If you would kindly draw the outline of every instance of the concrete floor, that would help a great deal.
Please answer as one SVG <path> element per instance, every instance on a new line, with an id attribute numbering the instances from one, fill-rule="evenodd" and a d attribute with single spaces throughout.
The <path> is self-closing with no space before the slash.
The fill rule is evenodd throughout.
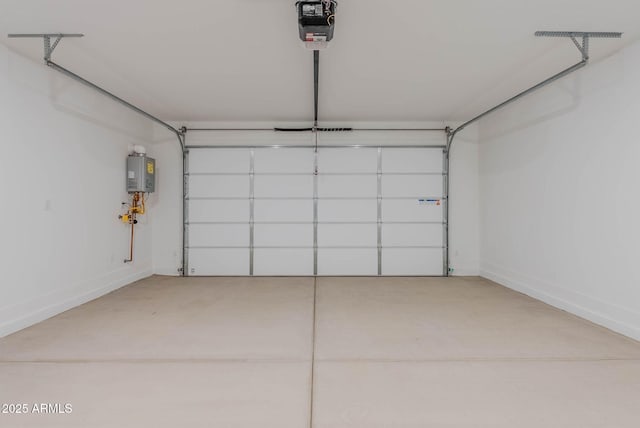
<path id="1" fill-rule="evenodd" d="M 182 278 L 155 277 L 139 282 L 0 340 L 0 403 L 72 403 L 72 414 L 0 415 L 0 427 L 218 427 L 303 428 L 311 425 L 316 428 L 367 427 L 563 427 L 640 427 L 640 344 L 481 278 L 318 278 L 314 288 L 314 278 Z"/>

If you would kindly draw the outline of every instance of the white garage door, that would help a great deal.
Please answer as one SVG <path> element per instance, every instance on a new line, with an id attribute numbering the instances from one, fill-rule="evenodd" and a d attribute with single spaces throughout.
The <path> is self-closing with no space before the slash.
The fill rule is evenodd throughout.
<path id="1" fill-rule="evenodd" d="M 444 275 L 444 246 L 443 149 L 438 147 L 322 147 L 309 147 L 190 148 L 188 163 L 187 228 L 187 272 L 191 275 L 247 275 L 266 276 L 289 275 L 433 275 Z"/>

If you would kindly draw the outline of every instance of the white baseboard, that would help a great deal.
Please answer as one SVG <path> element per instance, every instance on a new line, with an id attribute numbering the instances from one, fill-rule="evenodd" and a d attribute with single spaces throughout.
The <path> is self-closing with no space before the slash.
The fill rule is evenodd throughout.
<path id="1" fill-rule="evenodd" d="M 154 268 L 153 271 L 154 276 L 155 275 L 170 276 L 181 276 L 180 272 L 178 272 L 177 268 L 168 268 L 161 267 L 157 268 Z"/>
<path id="2" fill-rule="evenodd" d="M 453 272 L 449 275 L 454 276 L 479 276 L 480 272 L 478 267 L 455 267 Z"/>
<path id="3" fill-rule="evenodd" d="M 109 293 L 134 282 L 152 276 L 152 269 L 148 267 L 136 271 L 132 273 L 130 268 L 125 268 L 110 272 L 100 277 L 77 284 L 75 286 L 44 295 L 23 303 L 0 309 L 0 338 L 45 320 L 80 305 Z"/>
<path id="4" fill-rule="evenodd" d="M 640 340 L 640 314 L 629 309 L 572 291 L 567 288 L 513 272 L 492 263 L 483 262 L 480 271 L 480 276 L 558 308 L 566 311 L 636 340 Z"/>

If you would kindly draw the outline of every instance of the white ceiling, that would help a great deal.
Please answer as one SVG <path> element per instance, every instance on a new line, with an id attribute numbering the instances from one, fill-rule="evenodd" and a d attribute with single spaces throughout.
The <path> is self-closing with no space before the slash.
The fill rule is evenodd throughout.
<path id="1" fill-rule="evenodd" d="M 39 60 L 42 56 L 42 41 L 3 38 L 8 32 L 83 32 L 85 38 L 64 40 L 53 55 L 56 62 L 99 84 L 167 121 L 300 121 L 313 118 L 312 53 L 304 49 L 298 39 L 294 0 L 188 0 L 176 1 L 140 0 L 0 0 L 0 41 L 19 53 Z M 640 38 L 640 2 L 636 0 L 399 0 L 339 0 L 335 39 L 321 55 L 320 119 L 326 121 L 462 121 L 581 59 L 578 52 L 569 40 L 534 38 L 535 30 L 614 31 L 626 32 L 622 40 L 592 40 L 592 58 L 597 61 Z"/>

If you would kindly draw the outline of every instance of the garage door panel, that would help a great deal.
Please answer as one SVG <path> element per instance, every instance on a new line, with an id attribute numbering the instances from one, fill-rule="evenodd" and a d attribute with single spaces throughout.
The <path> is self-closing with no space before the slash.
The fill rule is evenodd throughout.
<path id="1" fill-rule="evenodd" d="M 383 248 L 382 253 L 382 275 L 417 276 L 439 276 L 443 274 L 443 249 L 394 249 Z"/>
<path id="2" fill-rule="evenodd" d="M 255 222 L 267 222 L 271 221 L 284 222 L 313 222 L 313 200 L 283 200 L 255 200 Z"/>
<path id="3" fill-rule="evenodd" d="M 205 276 L 244 276 L 249 275 L 249 249 L 190 249 L 189 254 L 189 258 L 190 274 Z"/>
<path id="4" fill-rule="evenodd" d="M 364 176 L 354 175 L 340 175 L 322 176 L 318 176 L 318 194 L 320 198 L 333 197 L 351 197 L 355 198 L 362 197 L 377 197 L 377 175 L 371 175 Z"/>
<path id="5" fill-rule="evenodd" d="M 382 179 L 382 197 L 426 197 L 441 196 L 443 192 L 443 176 L 439 175 L 435 176 L 431 175 L 384 175 Z"/>
<path id="6" fill-rule="evenodd" d="M 363 148 L 358 149 L 352 148 L 333 148 L 329 149 L 320 149 L 318 156 L 318 167 L 320 173 L 377 173 L 378 163 L 378 156 L 377 149 Z"/>
<path id="7" fill-rule="evenodd" d="M 254 186 L 254 195 L 256 198 L 267 197 L 309 197 L 313 195 L 313 177 L 310 172 L 309 175 L 304 176 L 298 175 L 278 175 L 256 176 Z"/>
<path id="8" fill-rule="evenodd" d="M 324 249 L 320 248 L 318 251 L 318 275 L 353 275 L 372 276 L 377 275 L 377 249 Z"/>
<path id="9" fill-rule="evenodd" d="M 382 201 L 382 218 L 384 222 L 441 222 L 443 218 L 443 210 L 442 203 L 440 206 L 421 203 L 418 199 L 408 199 L 394 200 L 388 199 Z"/>
<path id="10" fill-rule="evenodd" d="M 256 149 L 254 156 L 254 171 L 257 173 L 312 173 L 314 168 L 314 155 L 313 150 L 309 149 L 284 148 L 276 149 L 267 149 Z"/>
<path id="11" fill-rule="evenodd" d="M 337 222 L 354 221 L 377 222 L 377 200 L 320 200 L 318 203 L 318 218 L 319 222 Z"/>
<path id="12" fill-rule="evenodd" d="M 382 148 L 382 173 L 437 173 L 443 171 L 443 163 L 442 148 L 438 149 L 410 148 L 404 149 Z"/>
<path id="13" fill-rule="evenodd" d="M 317 156 L 318 175 L 313 177 L 315 157 L 313 148 L 263 148 L 250 149 L 193 149 L 189 155 L 188 248 L 189 267 L 194 269 L 193 275 L 250 275 L 250 248 L 253 244 L 253 275 L 312 275 L 314 267 L 314 180 L 317 180 L 317 266 L 319 275 L 377 275 L 379 267 L 384 275 L 441 275 L 443 255 L 443 199 L 442 150 L 419 148 L 381 148 L 381 189 L 378 189 L 379 148 L 319 148 Z M 378 190 L 381 195 L 382 266 L 378 267 Z M 253 243 L 250 238 L 250 207 L 253 202 Z M 252 178 L 254 201 L 249 200 Z M 249 175 L 251 164 L 255 174 Z"/>
<path id="14" fill-rule="evenodd" d="M 189 197 L 244 197 L 248 198 L 250 194 L 250 180 L 248 175 L 244 176 L 222 175 L 194 175 L 190 177 L 189 186 Z"/>
<path id="15" fill-rule="evenodd" d="M 318 224 L 318 246 L 321 247 L 360 246 L 377 246 L 377 224 Z"/>
<path id="16" fill-rule="evenodd" d="M 313 249 L 254 249 L 254 275 L 273 276 L 283 275 L 302 276 L 313 275 L 313 258 L 314 256 Z"/>
<path id="17" fill-rule="evenodd" d="M 279 246 L 283 247 L 290 246 L 298 247 L 302 246 L 313 247 L 313 224 L 256 224 L 254 227 L 254 244 L 256 247 L 265 246 Z"/>
<path id="18" fill-rule="evenodd" d="M 188 229 L 189 237 L 189 247 L 214 246 L 228 246 L 232 247 L 237 246 L 249 246 L 249 223 L 245 224 L 196 224 L 190 225 Z"/>
<path id="19" fill-rule="evenodd" d="M 249 222 L 250 213 L 248 200 L 190 200 L 188 206 L 189 219 L 191 223 L 206 222 Z"/>
<path id="20" fill-rule="evenodd" d="M 217 149 L 213 150 L 203 149 L 192 149 L 189 154 L 189 173 L 249 173 L 250 171 L 250 151 L 247 149 Z"/>
<path id="21" fill-rule="evenodd" d="M 384 224 L 382 227 L 382 246 L 443 246 L 443 229 L 441 224 Z"/>

